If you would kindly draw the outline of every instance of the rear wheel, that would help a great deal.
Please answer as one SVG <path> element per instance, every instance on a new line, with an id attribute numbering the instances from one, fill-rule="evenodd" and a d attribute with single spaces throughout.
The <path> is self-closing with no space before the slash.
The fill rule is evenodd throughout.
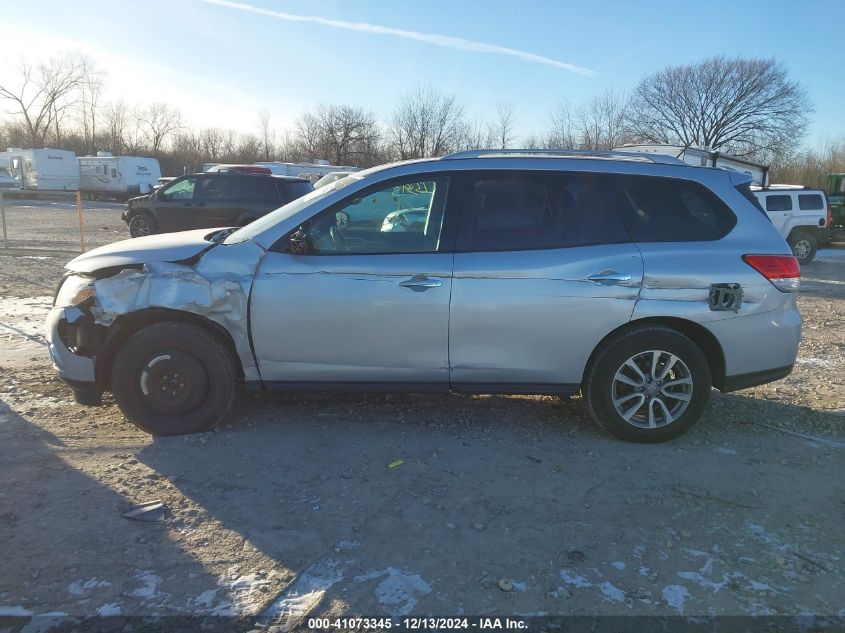
<path id="1" fill-rule="evenodd" d="M 130 217 L 128 226 L 131 237 L 140 237 L 156 233 L 158 229 L 158 225 L 154 217 L 149 212 L 140 212 Z"/>
<path id="2" fill-rule="evenodd" d="M 211 428 L 231 410 L 234 401 L 235 369 L 231 357 L 215 337 L 197 326 L 180 323 L 160 323 L 143 328 L 129 338 L 114 357 L 111 379 L 112 391 L 118 404 L 125 415 L 132 423 L 147 432 L 156 435 L 174 435 L 197 432 Z"/>
<path id="3" fill-rule="evenodd" d="M 606 431 L 620 439 L 638 442 L 660 442 L 672 439 L 686 432 L 700 417 L 709 399 L 712 385 L 711 373 L 704 354 L 690 339 L 676 331 L 664 326 L 641 326 L 623 333 L 604 344 L 587 370 L 584 385 L 584 398 L 591 416 Z"/>
<path id="4" fill-rule="evenodd" d="M 803 264 L 811 262 L 814 258 L 817 250 L 817 239 L 811 234 L 804 231 L 795 231 L 789 236 L 788 243 L 794 256 Z"/>

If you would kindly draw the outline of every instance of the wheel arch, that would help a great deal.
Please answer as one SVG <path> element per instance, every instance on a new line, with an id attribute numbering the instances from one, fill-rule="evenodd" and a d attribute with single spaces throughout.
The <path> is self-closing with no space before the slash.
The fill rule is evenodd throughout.
<path id="1" fill-rule="evenodd" d="M 589 373 L 589 369 L 600 351 L 609 340 L 637 327 L 649 325 L 660 325 L 674 330 L 686 336 L 696 344 L 705 356 L 710 369 L 713 385 L 719 389 L 724 386 L 725 378 L 725 361 L 724 352 L 718 340 L 713 333 L 698 323 L 683 318 L 664 316 L 657 316 L 632 320 L 610 332 L 596 345 L 587 362 L 584 373 L 585 378 Z"/>
<path id="2" fill-rule="evenodd" d="M 241 382 L 244 378 L 244 370 L 233 339 L 223 326 L 207 318 L 197 314 L 180 310 L 157 307 L 153 307 L 119 316 L 109 328 L 109 334 L 97 353 L 97 382 L 105 388 L 110 388 L 110 381 L 113 359 L 123 344 L 134 334 L 146 326 L 158 323 L 169 322 L 192 324 L 208 332 L 223 346 L 233 363 L 236 375 Z"/>

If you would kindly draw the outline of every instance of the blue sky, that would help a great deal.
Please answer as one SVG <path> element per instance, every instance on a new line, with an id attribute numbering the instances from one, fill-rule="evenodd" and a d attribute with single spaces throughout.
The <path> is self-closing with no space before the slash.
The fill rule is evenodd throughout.
<path id="1" fill-rule="evenodd" d="M 775 57 L 806 87 L 815 105 L 808 143 L 845 136 L 843 59 L 834 43 L 842 39 L 842 1 L 690 2 L 669 1 L 635 2 L 562 2 L 429 0 L 424 2 L 244 0 L 235 4 L 289 14 L 286 19 L 202 0 L 145 0 L 141 2 L 87 0 L 83 3 L 44 1 L 4 3 L 0 32 L 7 58 L 0 68 L 0 80 L 7 80 L 12 67 L 11 50 L 37 57 L 79 48 L 107 71 L 108 98 L 122 97 L 129 103 L 168 100 L 194 125 L 256 130 L 258 110 L 269 109 L 276 127 L 290 125 L 303 108 L 322 102 L 357 104 L 387 118 L 399 95 L 418 85 L 430 85 L 457 96 L 469 112 L 483 119 L 493 117 L 498 102 L 513 102 L 520 135 L 544 129 L 553 105 L 563 99 L 576 103 L 609 89 L 629 90 L 643 74 L 717 54 Z M 426 35 L 396 36 L 369 25 Z M 340 28 L 324 20 L 363 24 Z M 290 15 L 323 19 L 298 21 Z"/>

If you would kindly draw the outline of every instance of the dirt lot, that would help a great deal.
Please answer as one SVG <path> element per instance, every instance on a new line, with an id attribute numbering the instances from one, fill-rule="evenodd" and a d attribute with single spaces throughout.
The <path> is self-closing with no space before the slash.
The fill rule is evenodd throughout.
<path id="1" fill-rule="evenodd" d="M 127 424 L 109 399 L 101 408 L 78 407 L 50 369 L 40 328 L 61 269 L 77 243 L 74 209 L 38 203 L 6 210 L 15 247 L 0 254 L 0 444 L 0 615 L 243 615 L 271 625 L 279 614 L 437 615 L 586 614 L 845 616 L 845 478 L 845 249 L 829 249 L 805 269 L 800 302 L 806 330 L 795 372 L 782 382 L 729 395 L 716 394 L 699 426 L 678 441 L 658 446 L 628 445 L 605 436 L 587 420 L 578 398 L 459 396 L 260 395 L 241 399 L 236 415 L 214 433 L 155 440 Z M 118 205 L 101 205 L 85 212 L 91 243 L 103 243 L 126 236 Z M 168 509 L 160 522 L 140 522 L 121 517 L 131 504 L 159 499 Z"/>

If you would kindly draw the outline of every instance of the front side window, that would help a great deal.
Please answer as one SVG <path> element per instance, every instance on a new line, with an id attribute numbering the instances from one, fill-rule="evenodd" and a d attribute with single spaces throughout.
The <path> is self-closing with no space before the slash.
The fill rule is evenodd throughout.
<path id="1" fill-rule="evenodd" d="M 792 210 L 792 198 L 790 194 L 782 195 L 770 195 L 766 197 L 766 211 L 773 212 L 784 211 L 788 211 Z"/>
<path id="2" fill-rule="evenodd" d="M 798 194 L 799 210 L 824 210 L 824 202 L 822 196 L 818 194 Z"/>
<path id="3" fill-rule="evenodd" d="M 627 233 L 619 217 L 607 203 L 598 177 L 590 174 L 505 173 L 479 173 L 470 185 L 470 193 L 461 203 L 465 210 L 461 221 L 456 248 L 462 251 L 512 251 L 562 248 L 629 241 Z"/>
<path id="4" fill-rule="evenodd" d="M 197 177 L 189 177 L 174 183 L 161 190 L 161 197 L 168 201 L 177 200 L 189 200 L 193 199 L 197 181 Z"/>
<path id="5" fill-rule="evenodd" d="M 448 184 L 448 178 L 434 178 L 430 180 L 401 182 L 374 191 L 332 207 L 320 213 L 303 226 L 298 237 L 304 244 L 303 252 L 310 254 L 374 254 L 435 252 L 438 248 L 443 222 Z"/>

